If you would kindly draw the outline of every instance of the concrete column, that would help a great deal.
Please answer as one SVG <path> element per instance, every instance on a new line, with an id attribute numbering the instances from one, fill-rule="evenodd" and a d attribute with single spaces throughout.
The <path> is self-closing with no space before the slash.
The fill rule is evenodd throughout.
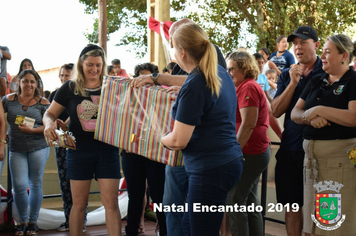
<path id="1" fill-rule="evenodd" d="M 166 61 L 161 36 L 152 30 L 148 29 L 148 49 L 149 61 L 154 64 L 158 66 L 160 71 L 169 63 Z M 170 20 L 170 0 L 147 0 L 147 4 L 148 18 L 150 16 L 161 22 Z"/>

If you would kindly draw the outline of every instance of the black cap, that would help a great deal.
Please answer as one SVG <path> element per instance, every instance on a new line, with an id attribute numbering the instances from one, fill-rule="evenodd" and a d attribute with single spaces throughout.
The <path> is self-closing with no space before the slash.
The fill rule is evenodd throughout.
<path id="1" fill-rule="evenodd" d="M 292 42 L 295 37 L 298 37 L 302 39 L 312 39 L 316 41 L 318 41 L 318 36 L 316 31 L 310 26 L 301 26 L 295 30 L 292 35 L 289 35 L 287 39 L 288 42 Z"/>

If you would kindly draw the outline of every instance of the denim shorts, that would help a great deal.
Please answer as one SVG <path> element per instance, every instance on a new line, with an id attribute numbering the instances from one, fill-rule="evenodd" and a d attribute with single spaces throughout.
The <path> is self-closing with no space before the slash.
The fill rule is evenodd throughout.
<path id="1" fill-rule="evenodd" d="M 76 142 L 76 150 L 68 149 L 67 154 L 67 170 L 68 178 L 74 180 L 85 180 L 105 178 L 110 179 L 117 179 L 121 178 L 120 167 L 119 149 L 113 146 L 96 140 L 92 140 L 84 141 L 81 140 Z"/>

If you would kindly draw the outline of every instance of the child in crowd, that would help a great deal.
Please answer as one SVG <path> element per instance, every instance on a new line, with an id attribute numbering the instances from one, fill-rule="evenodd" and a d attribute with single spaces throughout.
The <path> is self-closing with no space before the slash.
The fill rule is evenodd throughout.
<path id="1" fill-rule="evenodd" d="M 270 104 L 274 96 L 270 96 L 269 92 L 270 88 L 270 84 L 266 76 L 266 75 L 261 73 L 263 69 L 265 61 L 263 55 L 259 53 L 254 53 L 256 54 L 253 54 L 256 60 L 260 73 L 256 81 L 262 88 L 265 93 L 267 100 L 268 104 L 269 118 L 269 122 L 272 129 L 279 138 L 281 138 L 282 132 L 282 126 L 279 120 L 273 116 Z"/>
<path id="2" fill-rule="evenodd" d="M 277 73 L 274 69 L 270 69 L 265 72 L 266 77 L 267 77 L 270 88 L 268 91 L 269 96 L 272 98 L 275 96 L 277 89 L 277 85 L 278 77 Z"/>
<path id="3" fill-rule="evenodd" d="M 107 68 L 108 74 L 110 76 L 116 76 L 117 74 L 117 68 L 115 66 L 111 65 L 110 64 Z"/>

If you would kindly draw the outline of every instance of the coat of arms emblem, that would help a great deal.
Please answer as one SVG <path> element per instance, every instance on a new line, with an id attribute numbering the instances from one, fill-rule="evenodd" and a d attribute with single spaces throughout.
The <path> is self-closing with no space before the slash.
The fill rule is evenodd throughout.
<path id="1" fill-rule="evenodd" d="M 339 228 L 344 221 L 347 215 L 341 215 L 341 195 L 339 192 L 343 185 L 337 182 L 333 183 L 333 181 L 324 181 L 313 185 L 317 191 L 315 204 L 316 209 L 315 214 L 310 215 L 316 226 L 324 230 L 330 231 Z M 337 193 L 321 193 L 328 190 L 331 190 Z"/>

